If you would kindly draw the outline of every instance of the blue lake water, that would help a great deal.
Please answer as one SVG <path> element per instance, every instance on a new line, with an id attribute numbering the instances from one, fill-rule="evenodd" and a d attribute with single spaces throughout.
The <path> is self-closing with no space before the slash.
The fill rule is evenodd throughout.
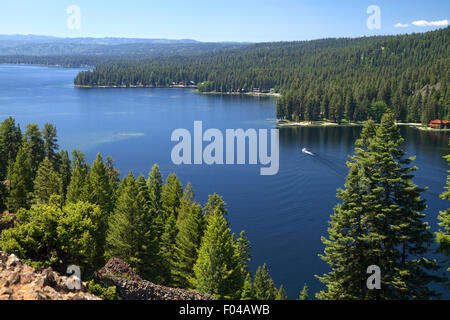
<path id="1" fill-rule="evenodd" d="M 325 273 L 329 268 L 316 256 L 324 250 L 319 237 L 326 235 L 329 217 L 336 202 L 336 189 L 343 186 L 347 171 L 346 160 L 361 129 L 357 127 L 285 128 L 280 130 L 280 171 L 276 176 L 260 176 L 260 166 L 175 166 L 171 160 L 171 151 L 175 143 L 171 143 L 171 133 L 179 127 L 193 131 L 194 120 L 202 120 L 204 129 L 213 128 L 224 129 L 275 128 L 275 100 L 271 98 L 259 98 L 243 96 L 200 95 L 188 89 L 79 89 L 72 87 L 73 79 L 79 70 L 41 67 L 0 65 L 0 121 L 11 115 L 24 127 L 28 123 L 44 124 L 49 122 L 57 126 L 60 148 L 70 150 L 76 148 L 86 153 L 90 163 L 98 152 L 105 156 L 110 155 L 116 160 L 117 168 L 125 175 L 130 169 L 136 174 L 148 174 L 153 164 L 158 163 L 164 176 L 174 171 L 184 183 L 192 182 L 199 202 L 206 202 L 208 195 L 216 192 L 222 195 L 228 204 L 230 225 L 236 234 L 245 229 L 252 245 L 252 270 L 266 261 L 277 286 L 283 284 L 290 298 L 295 300 L 306 282 L 312 294 L 323 288 L 313 275 Z M 434 232 L 437 228 L 437 213 L 449 205 L 438 198 L 445 184 L 448 165 L 442 157 L 449 153 L 447 133 L 423 132 L 407 127 L 401 127 L 408 153 L 417 155 L 416 165 L 420 168 L 414 181 L 417 185 L 430 187 L 424 195 L 428 202 L 427 218 Z M 314 157 L 301 153 L 303 146 L 315 153 Z"/>

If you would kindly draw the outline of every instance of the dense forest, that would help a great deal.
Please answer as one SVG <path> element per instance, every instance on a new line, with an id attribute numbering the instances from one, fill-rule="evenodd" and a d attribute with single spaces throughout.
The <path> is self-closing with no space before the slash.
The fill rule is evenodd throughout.
<path id="1" fill-rule="evenodd" d="M 98 155 L 92 165 L 86 163 L 85 155 L 77 150 L 73 150 L 71 160 L 67 151 L 58 151 L 56 128 L 47 123 L 42 130 L 35 124 L 27 125 L 24 134 L 13 118 L 8 118 L 0 125 L 0 209 L 9 211 L 2 219 L 16 218 L 13 228 L 1 232 L 0 248 L 10 254 L 15 254 L 37 268 L 52 267 L 63 272 L 68 265 L 74 264 L 82 268 L 83 281 L 92 279 L 93 272 L 103 266 L 108 259 L 113 257 L 125 260 L 145 279 L 160 284 L 211 294 L 220 299 L 268 300 L 287 299 L 286 293 L 282 286 L 277 290 L 265 264 L 252 275 L 248 266 L 251 259 L 250 244 L 243 230 L 238 237 L 232 233 L 228 225 L 226 204 L 220 195 L 212 194 L 204 207 L 196 202 L 192 185 L 188 183 L 184 188 L 175 174 L 170 174 L 164 182 L 157 164 L 153 167 L 147 179 L 143 176 L 135 177 L 131 172 L 120 180 L 112 158 Z M 104 292 L 111 292 L 108 287 Z"/>
<path id="2" fill-rule="evenodd" d="M 134 60 L 118 60 L 100 64 L 92 71 L 81 72 L 75 79 L 75 85 L 96 86 L 118 86 L 122 85 L 167 86 L 173 83 L 198 83 L 200 91 L 231 92 L 251 92 L 255 89 L 262 92 L 273 91 L 283 93 L 277 107 L 277 117 L 281 119 L 311 121 L 325 118 L 333 122 L 366 120 L 380 113 L 384 105 L 394 110 L 397 121 L 426 123 L 435 119 L 449 119 L 450 99 L 448 85 L 450 81 L 449 71 L 450 61 L 449 51 L 450 27 L 428 33 L 407 35 L 367 37 L 352 39 L 330 39 L 296 42 L 262 43 L 222 51 Z"/>

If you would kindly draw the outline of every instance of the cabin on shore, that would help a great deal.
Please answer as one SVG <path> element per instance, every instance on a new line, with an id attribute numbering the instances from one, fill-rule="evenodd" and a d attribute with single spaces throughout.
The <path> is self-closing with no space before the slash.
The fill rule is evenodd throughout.
<path id="1" fill-rule="evenodd" d="M 430 128 L 443 129 L 449 129 L 450 127 L 450 121 L 442 120 L 434 120 L 430 122 L 429 125 Z"/>

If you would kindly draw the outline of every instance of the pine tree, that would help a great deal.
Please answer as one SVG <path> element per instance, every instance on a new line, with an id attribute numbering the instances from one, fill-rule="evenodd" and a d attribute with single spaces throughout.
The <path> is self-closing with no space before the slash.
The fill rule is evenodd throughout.
<path id="1" fill-rule="evenodd" d="M 147 255 L 146 238 L 148 230 L 146 230 L 145 221 L 146 212 L 145 207 L 145 200 L 138 190 L 134 175 L 130 172 L 128 176 L 123 180 L 121 192 L 118 198 L 114 211 L 109 220 L 109 226 L 106 239 L 106 258 L 110 258 L 114 257 L 123 259 L 133 267 L 138 274 L 145 268 L 145 259 Z"/>
<path id="2" fill-rule="evenodd" d="M 255 300 L 255 293 L 252 276 L 250 272 L 248 272 L 245 278 L 241 295 L 241 300 Z"/>
<path id="3" fill-rule="evenodd" d="M 54 171 L 51 161 L 47 157 L 41 163 L 37 172 L 36 177 L 34 181 L 34 202 L 38 204 L 43 204 L 47 203 L 52 195 L 59 195 L 61 191 L 62 187 L 62 182 L 60 177 L 58 173 Z"/>
<path id="4" fill-rule="evenodd" d="M 263 267 L 258 267 L 254 278 L 255 298 L 258 300 L 275 300 L 277 294 L 277 290 L 274 285 L 274 283 L 269 274 L 269 272 L 266 264 L 264 264 Z"/>
<path id="5" fill-rule="evenodd" d="M 284 289 L 283 285 L 281 285 L 277 293 L 275 300 L 288 300 L 286 292 Z"/>
<path id="6" fill-rule="evenodd" d="M 44 126 L 43 132 L 42 132 L 44 143 L 45 157 L 47 157 L 55 168 L 56 168 L 57 162 L 57 151 L 59 147 L 57 143 L 58 142 L 57 135 L 57 131 L 55 127 L 51 124 L 47 123 Z"/>
<path id="7" fill-rule="evenodd" d="M 9 195 L 7 199 L 7 203 L 9 211 L 13 213 L 17 212 L 21 208 L 28 208 L 32 190 L 33 192 L 33 183 L 32 170 L 29 156 L 28 155 L 28 150 L 26 145 L 22 145 L 19 150 L 17 156 L 16 160 L 12 168 L 10 176 L 10 191 Z"/>
<path id="8" fill-rule="evenodd" d="M 110 188 L 113 194 L 114 195 L 118 188 L 120 183 L 120 171 L 117 170 L 114 166 L 115 162 L 111 156 L 107 156 L 106 158 L 105 165 L 106 174 L 107 174 L 110 184 Z"/>
<path id="9" fill-rule="evenodd" d="M 212 215 L 217 209 L 220 213 L 225 216 L 227 215 L 226 203 L 224 201 L 222 197 L 215 193 L 214 194 L 209 196 L 208 198 L 208 202 L 206 203 L 204 207 L 204 211 L 206 216 Z"/>
<path id="10" fill-rule="evenodd" d="M 183 192 L 182 185 L 175 174 L 171 174 L 166 178 L 166 183 L 162 186 L 162 190 L 161 195 L 162 206 L 166 219 L 173 215 L 177 220 L 180 206 L 180 202 Z"/>
<path id="11" fill-rule="evenodd" d="M 235 244 L 225 217 L 217 209 L 208 219 L 207 229 L 203 238 L 197 261 L 194 266 L 194 270 L 196 278 L 196 288 L 199 292 L 211 294 L 219 299 L 236 299 L 240 297 L 244 281 L 240 263 L 235 252 Z"/>
<path id="12" fill-rule="evenodd" d="M 364 211 L 368 209 L 368 204 L 363 197 L 361 183 L 361 174 L 356 164 L 349 164 L 350 170 L 345 186 L 346 190 L 338 190 L 338 198 L 342 199 L 343 203 L 336 206 L 330 222 L 330 228 L 328 229 L 329 239 L 322 238 L 325 248 L 324 255 L 319 256 L 331 266 L 332 271 L 322 277 L 318 277 L 320 281 L 327 285 L 327 290 L 319 293 L 316 298 L 323 300 L 330 299 L 334 300 L 339 299 L 363 299 L 366 295 L 366 287 L 365 280 L 367 277 L 365 271 L 369 265 L 367 259 L 369 253 L 365 243 L 360 239 L 364 234 L 362 223 L 363 215 Z M 364 136 L 365 131 L 361 134 Z"/>
<path id="13" fill-rule="evenodd" d="M 6 177 L 8 173 L 8 168 L 12 168 L 13 162 L 16 160 L 17 154 L 22 143 L 22 135 L 19 124 L 16 127 L 15 121 L 11 116 L 2 122 L 0 126 L 0 181 L 3 181 Z"/>
<path id="14" fill-rule="evenodd" d="M 109 178 L 106 171 L 102 156 L 98 153 L 95 160 L 93 163 L 91 171 L 89 175 L 89 182 L 91 190 L 87 194 L 88 198 L 91 203 L 99 205 L 102 210 L 105 214 L 109 214 L 113 210 L 114 206 L 113 200 L 111 196 L 112 192 Z"/>
<path id="15" fill-rule="evenodd" d="M 41 162 L 42 162 L 45 157 L 45 153 L 44 142 L 41 131 L 39 129 L 38 125 L 34 124 L 28 124 L 26 127 L 25 135 L 24 135 L 27 146 L 28 151 L 28 155 L 30 159 L 30 162 L 32 170 L 32 178 L 34 178 Z"/>
<path id="16" fill-rule="evenodd" d="M 145 279 L 159 284 L 161 280 L 161 271 L 162 260 L 159 254 L 159 246 L 158 239 L 156 235 L 156 230 L 155 217 L 150 206 L 150 196 L 146 178 L 142 175 L 136 180 L 136 186 L 141 205 L 143 205 L 144 214 L 143 219 L 143 226 L 141 231 L 143 234 L 143 244 L 142 263 L 139 269 L 140 271 L 140 275 Z"/>
<path id="17" fill-rule="evenodd" d="M 198 256 L 198 252 L 205 229 L 205 218 L 201 206 L 194 202 L 192 202 L 189 210 L 187 211 L 184 219 L 179 227 L 179 231 L 176 237 L 172 261 L 172 265 L 171 269 L 173 282 L 177 287 L 186 289 L 193 288 L 195 275 L 193 268 Z"/>
<path id="18" fill-rule="evenodd" d="M 150 210 L 155 219 L 154 223 L 155 227 L 155 231 L 157 239 L 160 239 L 164 231 L 164 216 L 162 206 L 162 191 L 163 183 L 161 174 L 158 165 L 155 164 L 150 172 L 149 177 L 147 182 L 148 186 L 150 201 Z"/>
<path id="19" fill-rule="evenodd" d="M 309 300 L 309 292 L 308 292 L 309 290 L 307 285 L 305 284 L 300 294 L 299 299 L 300 300 L 304 301 L 305 300 Z"/>
<path id="20" fill-rule="evenodd" d="M 19 124 L 16 127 L 15 121 L 11 116 L 2 122 L 0 126 L 0 212 L 3 212 L 6 208 L 8 193 L 8 174 L 11 170 L 22 142 L 22 135 Z"/>
<path id="21" fill-rule="evenodd" d="M 162 178 L 159 168 L 157 164 L 155 164 L 152 169 L 149 175 L 148 182 L 147 181 L 148 184 L 152 208 L 155 212 L 160 212 L 162 209 L 162 201 L 161 197 L 163 185 Z"/>
<path id="22" fill-rule="evenodd" d="M 89 172 L 89 167 L 86 163 L 84 154 L 78 150 L 74 150 L 72 153 L 72 158 L 73 168 L 70 183 L 67 188 L 67 195 L 66 197 L 68 202 L 76 203 L 81 200 L 86 179 L 87 175 Z"/>
<path id="23" fill-rule="evenodd" d="M 67 191 L 69 185 L 71 180 L 72 171 L 71 170 L 71 162 L 67 151 L 60 151 L 57 156 L 59 160 L 58 171 L 61 181 L 61 189 L 60 193 L 63 197 L 64 201 L 66 199 Z"/>
<path id="24" fill-rule="evenodd" d="M 194 190 L 191 183 L 189 181 L 183 192 L 183 195 L 180 200 L 180 206 L 178 215 L 177 220 L 177 226 L 180 227 L 183 223 L 186 217 L 189 213 L 195 201 L 195 195 Z"/>
<path id="25" fill-rule="evenodd" d="M 323 259 L 331 265 L 332 271 L 319 279 L 327 285 L 327 290 L 318 294 L 317 298 L 326 299 L 427 299 L 436 295 L 428 286 L 430 282 L 438 279 L 428 272 L 437 270 L 436 262 L 425 257 L 432 239 L 432 235 L 422 213 L 426 207 L 419 195 L 424 191 L 412 183 L 413 173 L 417 168 L 409 166 L 414 158 L 404 158 L 405 153 L 401 148 L 403 140 L 395 123 L 395 117 L 391 112 L 383 116 L 380 124 L 374 133 L 373 123 L 369 123 L 365 128 L 355 150 L 356 155 L 353 157 L 346 191 L 339 192 L 339 196 L 344 199 L 344 203 L 336 208 L 329 232 L 331 237 L 324 241 L 326 247 Z M 382 271 L 382 290 L 367 290 L 364 284 L 368 276 L 361 273 L 372 265 L 377 265 Z"/>
<path id="26" fill-rule="evenodd" d="M 439 246 L 438 251 L 450 258 L 450 209 L 441 212 L 438 218 L 440 222 L 439 225 L 442 229 L 439 230 L 436 234 L 436 239 Z M 447 186 L 445 187 L 446 191 L 440 197 L 445 200 L 450 200 L 450 174 L 447 177 Z M 448 258 L 445 265 L 450 265 L 450 260 Z M 450 156 L 446 156 L 447 161 L 448 161 L 450 165 Z M 450 267 L 448 267 L 447 271 L 450 271 Z"/>
<path id="27" fill-rule="evenodd" d="M 249 262 L 250 264 L 251 258 L 251 252 L 250 254 L 251 247 L 250 243 L 246 236 L 245 231 L 241 231 L 240 236 L 237 240 L 236 243 L 236 251 L 238 255 L 238 257 L 241 263 L 241 267 L 243 274 L 249 272 L 248 267 Z"/>
<path id="28" fill-rule="evenodd" d="M 162 280 L 162 284 L 170 286 L 173 285 L 171 274 L 172 274 L 171 268 L 172 264 L 172 256 L 174 251 L 176 240 L 177 235 L 179 231 L 176 222 L 176 218 L 174 213 L 171 213 L 165 221 L 164 230 L 161 236 L 159 244 L 159 255 L 162 260 L 161 276 Z"/>

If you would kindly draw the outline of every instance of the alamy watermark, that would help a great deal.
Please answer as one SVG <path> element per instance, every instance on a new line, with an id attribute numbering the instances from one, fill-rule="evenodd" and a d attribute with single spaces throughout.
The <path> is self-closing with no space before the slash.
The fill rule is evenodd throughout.
<path id="1" fill-rule="evenodd" d="M 67 28 L 71 30 L 77 30 L 81 29 L 81 9 L 79 6 L 75 5 L 70 5 L 72 6 L 67 7 L 66 11 L 69 16 L 67 20 Z"/>
<path id="2" fill-rule="evenodd" d="M 367 274 L 371 274 L 371 275 L 367 280 L 366 284 L 368 289 L 371 290 L 380 290 L 381 288 L 381 268 L 376 265 L 370 265 L 367 270 Z"/>
<path id="3" fill-rule="evenodd" d="M 203 132 L 203 125 L 202 121 L 195 121 L 193 136 L 188 129 L 177 129 L 171 134 L 171 142 L 179 142 L 173 148 L 171 154 L 172 162 L 177 165 L 200 165 L 204 164 L 209 165 L 245 165 L 248 156 L 248 164 L 265 166 L 260 169 L 260 175 L 276 175 L 279 170 L 279 129 L 270 129 L 270 156 L 268 152 L 269 146 L 268 129 L 249 129 L 245 131 L 242 129 L 226 129 L 224 139 L 224 134 L 218 129 L 209 129 Z M 204 148 L 204 142 L 208 143 Z"/>
<path id="4" fill-rule="evenodd" d="M 80 290 L 81 288 L 81 272 L 80 267 L 75 265 L 72 265 L 68 267 L 66 271 L 67 275 L 69 275 L 68 279 L 66 281 L 66 285 L 69 290 Z"/>
<path id="5" fill-rule="evenodd" d="M 375 5 L 371 5 L 366 9 L 367 14 L 371 14 L 370 15 L 366 22 L 367 28 L 370 30 L 377 30 L 381 29 L 381 9 L 379 6 Z"/>

